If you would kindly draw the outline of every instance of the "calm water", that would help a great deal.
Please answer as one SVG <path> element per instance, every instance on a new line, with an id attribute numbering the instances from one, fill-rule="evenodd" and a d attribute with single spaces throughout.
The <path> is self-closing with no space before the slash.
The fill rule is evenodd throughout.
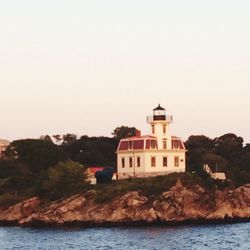
<path id="1" fill-rule="evenodd" d="M 134 249 L 138 250 L 151 249 L 211 249 L 215 250 L 220 249 L 250 249 L 250 223 L 244 223 L 240 224 L 216 225 L 165 227 L 127 228 L 123 227 L 117 228 L 101 228 L 79 229 L 40 229 L 9 227 L 0 227 L 0 249 L 54 249 L 103 249 Z"/>

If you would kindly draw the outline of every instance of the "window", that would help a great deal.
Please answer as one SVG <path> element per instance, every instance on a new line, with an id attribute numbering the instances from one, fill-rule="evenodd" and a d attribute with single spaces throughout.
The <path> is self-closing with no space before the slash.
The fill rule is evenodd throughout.
<path id="1" fill-rule="evenodd" d="M 152 126 L 152 134 L 156 133 L 155 132 L 155 128 L 153 124 Z"/>
<path id="2" fill-rule="evenodd" d="M 133 142 L 131 141 L 129 141 L 129 149 L 131 150 L 133 146 Z"/>
<path id="3" fill-rule="evenodd" d="M 179 141 L 174 141 L 174 148 L 177 149 L 179 148 Z"/>
<path id="4" fill-rule="evenodd" d="M 163 132 L 165 135 L 166 131 L 166 125 L 163 125 Z"/>
<path id="5" fill-rule="evenodd" d="M 167 149 L 167 142 L 164 138 L 163 143 L 163 149 Z"/>
<path id="6" fill-rule="evenodd" d="M 133 164 L 133 158 L 131 157 L 129 157 L 129 167 L 132 168 Z"/>
<path id="7" fill-rule="evenodd" d="M 123 158 L 121 159 L 122 163 L 122 168 L 125 168 L 125 158 Z"/>
<path id="8" fill-rule="evenodd" d="M 140 167 L 140 157 L 137 157 L 137 167 Z"/>
<path id="9" fill-rule="evenodd" d="M 156 148 L 156 141 L 155 140 L 151 140 L 151 148 L 154 149 Z"/>
<path id="10" fill-rule="evenodd" d="M 151 157 L 151 167 L 155 167 L 156 165 L 156 158 L 155 157 Z"/>
<path id="11" fill-rule="evenodd" d="M 163 167 L 167 167 L 168 163 L 168 162 L 167 159 L 168 161 L 167 157 L 163 157 Z"/>
<path id="12" fill-rule="evenodd" d="M 179 167 L 179 157 L 174 157 L 174 165 L 175 167 Z"/>

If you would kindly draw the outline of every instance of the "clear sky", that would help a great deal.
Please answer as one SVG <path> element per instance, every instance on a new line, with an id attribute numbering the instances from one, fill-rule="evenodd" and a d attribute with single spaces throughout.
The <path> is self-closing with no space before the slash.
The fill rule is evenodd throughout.
<path id="1" fill-rule="evenodd" d="M 197 0 L 150 0 L 44 0 L 40 1 L 28 0 L 0 0 L 0 138 L 15 139 L 51 134 L 74 133 L 78 135 L 110 135 L 114 128 L 121 125 L 135 126 L 145 133 L 149 132 L 145 117 L 151 114 L 153 108 L 159 103 L 166 108 L 168 113 L 174 115 L 175 122 L 172 126 L 172 133 L 185 139 L 192 134 L 204 134 L 210 137 L 220 136 L 225 133 L 232 132 L 243 137 L 250 144 L 250 0 L 211 0 L 207 1 Z"/>

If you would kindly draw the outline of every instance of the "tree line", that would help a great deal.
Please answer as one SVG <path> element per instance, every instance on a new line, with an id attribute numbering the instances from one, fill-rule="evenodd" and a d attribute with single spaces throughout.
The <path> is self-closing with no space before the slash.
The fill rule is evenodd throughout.
<path id="1" fill-rule="evenodd" d="M 7 149 L 5 153 L 5 158 L 0 159 L 0 206 L 4 205 L 8 205 L 22 199 L 36 195 L 46 199 L 51 200 L 70 195 L 83 190 L 88 186 L 84 172 L 87 167 L 93 166 L 116 167 L 116 150 L 120 139 L 129 136 L 134 136 L 137 128 L 122 126 L 114 130 L 111 137 L 90 137 L 86 135 L 77 138 L 75 134 L 57 135 L 51 136 L 45 135 L 38 139 L 26 139 L 13 141 Z M 250 182 L 250 144 L 244 145 L 243 138 L 232 134 L 226 134 L 217 138 L 211 139 L 203 135 L 191 135 L 185 143 L 187 150 L 187 171 L 202 176 L 204 176 L 203 165 L 208 164 L 213 169 L 219 171 L 224 171 L 232 183 L 237 186 Z"/>

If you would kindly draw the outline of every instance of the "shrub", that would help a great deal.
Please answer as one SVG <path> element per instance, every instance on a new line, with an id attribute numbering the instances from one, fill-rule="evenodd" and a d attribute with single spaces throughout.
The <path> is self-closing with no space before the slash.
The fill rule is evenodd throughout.
<path id="1" fill-rule="evenodd" d="M 5 193 L 1 195 L 0 196 L 0 207 L 6 209 L 4 208 L 8 208 L 8 207 L 17 203 L 21 200 L 19 196 L 19 198 L 10 193 Z"/>
<path id="2" fill-rule="evenodd" d="M 82 191 L 85 186 L 86 182 L 85 183 L 86 178 L 84 169 L 81 164 L 72 161 L 68 161 L 66 162 L 61 162 L 56 165 L 57 166 L 51 167 L 48 171 L 48 179 L 44 181 L 43 187 L 44 191 L 44 196 L 49 199 L 52 200 L 58 199 L 67 196 L 74 194 L 78 192 Z"/>

